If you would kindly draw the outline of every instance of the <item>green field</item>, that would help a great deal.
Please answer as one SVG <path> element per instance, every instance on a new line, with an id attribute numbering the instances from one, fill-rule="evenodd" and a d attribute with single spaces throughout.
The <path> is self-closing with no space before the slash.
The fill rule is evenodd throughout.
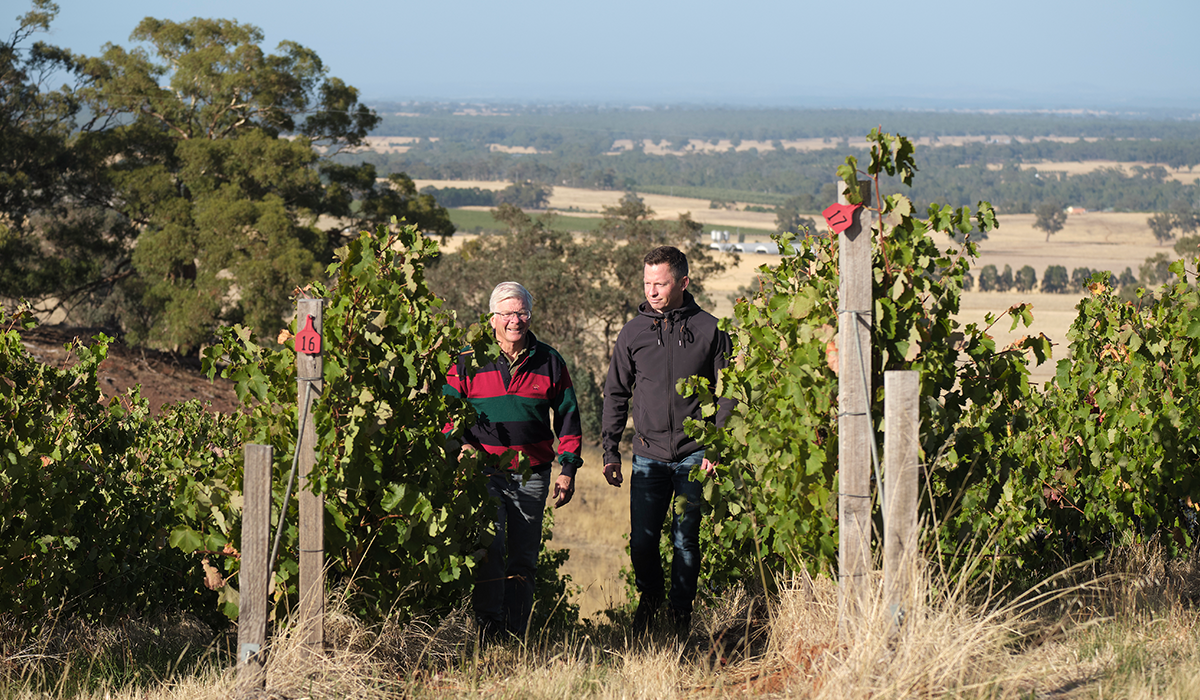
<path id="1" fill-rule="evenodd" d="M 488 231 L 502 231 L 508 229 L 505 225 L 495 219 L 489 211 L 454 209 L 448 209 L 451 220 L 459 232 L 468 233 L 476 233 Z M 559 215 L 555 214 L 553 227 L 560 230 L 567 230 L 575 232 L 590 232 L 598 229 L 601 219 L 597 217 L 586 217 Z"/>
<path id="2" fill-rule="evenodd" d="M 451 220 L 459 233 L 471 233 L 505 231 L 507 227 L 495 219 L 489 211 L 454 209 L 448 209 Z M 737 242 L 739 234 L 752 241 L 768 240 L 774 231 L 766 229 L 710 224 L 704 224 L 702 238 L 708 239 L 712 230 L 725 231 L 730 232 L 730 242 Z M 555 229 L 576 232 L 589 232 L 598 230 L 601 221 L 601 217 L 586 217 L 555 214 L 553 225 Z"/>

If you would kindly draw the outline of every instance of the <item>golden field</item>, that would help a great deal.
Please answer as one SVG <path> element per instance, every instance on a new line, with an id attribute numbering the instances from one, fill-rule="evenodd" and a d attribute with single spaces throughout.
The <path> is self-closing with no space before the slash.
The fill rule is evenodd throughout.
<path id="1" fill-rule="evenodd" d="M 657 218 L 672 219 L 689 212 L 693 219 L 701 223 L 730 227 L 732 235 L 739 226 L 758 229 L 773 230 L 776 224 L 774 213 L 751 212 L 709 208 L 710 201 L 702 199 L 651 194 L 638 194 L 655 213 Z M 572 214 L 576 216 L 601 215 L 604 207 L 616 207 L 625 193 L 618 190 L 594 190 L 561 186 L 555 186 L 549 198 L 549 210 Z M 429 185 L 440 189 L 445 187 L 477 188 L 496 191 L 506 188 L 510 183 L 501 181 L 473 181 L 413 180 L 419 190 Z M 463 207 L 467 209 L 487 210 L 487 207 Z"/>
<path id="2" fill-rule="evenodd" d="M 1157 244 L 1147 224 L 1147 213 L 1088 212 L 1069 216 L 1063 229 L 1047 239 L 1045 233 L 1033 228 L 1034 214 L 1011 214 L 999 216 L 1000 226 L 979 244 L 979 255 L 973 266 L 973 273 L 989 263 L 1001 271 L 1008 264 L 1014 272 L 1027 264 L 1035 269 L 1039 283 L 1047 267 L 1061 264 L 1069 274 L 1078 267 L 1121 273 L 1128 266 L 1137 277 L 1139 266 L 1149 257 L 1162 253 L 1177 257 L 1171 246 Z M 1010 331 L 1008 322 L 1000 321 L 989 332 L 1003 345 L 1029 334 L 1045 333 L 1055 345 L 1053 361 L 1031 370 L 1034 380 L 1042 383 L 1054 374 L 1053 362 L 1065 356 L 1066 337 L 1080 295 L 1034 293 L 966 292 L 958 319 L 961 323 L 983 323 L 986 313 L 999 315 L 1014 304 L 1027 301 L 1033 305 L 1034 325 Z M 709 209 L 707 200 L 643 193 L 642 197 L 660 219 L 671 219 L 685 212 L 701 223 L 730 227 L 731 237 L 739 226 L 774 229 L 774 214 Z M 716 254 L 731 266 L 723 275 L 703 281 L 712 301 L 710 310 L 719 317 L 731 316 L 733 306 L 731 296 L 754 281 L 759 266 L 775 261 L 774 256 L 742 254 L 734 265 L 732 255 Z M 623 192 L 556 187 L 550 199 L 550 210 L 580 214 L 600 213 L 604 206 L 616 206 Z M 421 181 L 417 186 L 503 188 L 507 183 L 480 181 Z M 471 236 L 459 235 L 449 241 L 451 250 Z"/>

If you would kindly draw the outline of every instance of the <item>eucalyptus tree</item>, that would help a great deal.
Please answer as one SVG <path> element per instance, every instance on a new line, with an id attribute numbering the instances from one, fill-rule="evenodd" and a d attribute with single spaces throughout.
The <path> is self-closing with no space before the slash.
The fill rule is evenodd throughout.
<path id="1" fill-rule="evenodd" d="M 294 288 L 318 277 L 345 234 L 397 214 L 436 234 L 453 233 L 447 215 L 428 196 L 418 195 L 409 178 L 399 174 L 380 184 L 372 167 L 327 164 L 326 157 L 360 144 L 379 118 L 358 100 L 358 90 L 331 76 L 315 51 L 288 40 L 280 43 L 275 54 L 262 50 L 263 33 L 256 27 L 222 19 L 197 19 L 181 22 L 145 18 L 130 36 L 139 46 L 130 50 L 110 44 L 84 67 L 92 82 L 79 93 L 91 116 L 77 147 L 103 156 L 108 164 L 104 176 L 112 191 L 107 204 L 127 218 L 139 233 L 128 257 L 134 273 L 124 286 L 124 309 L 113 310 L 135 339 L 178 349 L 193 349 L 220 323 L 243 322 L 265 334 L 278 327 Z"/>
<path id="2" fill-rule="evenodd" d="M 1174 222 L 1170 214 L 1165 212 L 1161 212 L 1151 215 L 1147 220 L 1147 224 L 1151 230 L 1155 238 L 1161 245 L 1174 237 Z"/>
<path id="3" fill-rule="evenodd" d="M 593 308 L 604 351 L 603 365 L 607 367 L 609 356 L 617 335 L 625 323 L 637 315 L 639 304 L 645 300 L 642 279 L 644 269 L 643 258 L 651 249 L 665 245 L 676 246 L 688 257 L 690 283 L 688 289 L 704 306 L 712 301 L 707 297 L 704 281 L 724 272 L 729 264 L 737 265 L 737 254 L 725 255 L 721 261 L 715 258 L 701 237 L 703 226 L 692 219 L 689 213 L 683 213 L 673 220 L 657 219 L 653 210 L 637 195 L 628 192 L 616 206 L 604 206 L 601 225 L 589 235 L 588 242 L 597 263 L 590 269 L 595 301 Z"/>
<path id="4" fill-rule="evenodd" d="M 1061 205 L 1055 202 L 1046 202 L 1035 209 L 1035 217 L 1034 228 L 1040 229 L 1046 233 L 1046 241 L 1048 242 L 1051 235 L 1063 229 L 1067 218 L 1066 212 Z"/>
<path id="5" fill-rule="evenodd" d="M 56 188 L 23 187 L 46 195 L 9 219 L 24 225 L 24 238 L 4 235 L 5 269 L 22 270 L 22 275 L 5 275 L 7 296 L 53 297 L 71 309 L 74 319 L 116 327 L 134 341 L 188 352 L 204 342 L 217 325 L 238 322 L 254 326 L 264 336 L 279 328 L 294 290 L 321 276 L 334 251 L 354 232 L 399 217 L 429 233 L 448 236 L 454 230 L 445 210 L 401 173 L 380 180 L 370 164 L 337 165 L 329 158 L 359 144 L 380 119 L 358 100 L 358 90 L 329 74 L 316 52 L 292 41 L 282 41 L 272 54 L 262 48 L 263 34 L 257 27 L 223 19 L 195 19 L 179 22 L 145 18 L 131 34 L 132 49 L 108 43 L 99 57 L 85 58 L 35 45 L 24 66 L 68 68 L 82 82 L 52 93 L 9 68 L 20 63 L 4 51 L 5 100 L 13 101 L 9 83 L 23 83 L 30 103 L 43 105 L 44 120 L 1 125 L 44 147 L 32 170 Z M 58 9 L 47 0 L 36 0 L 10 45 L 27 38 L 31 31 L 48 27 Z M 67 234 L 78 238 L 74 275 L 58 274 L 72 257 L 48 244 Z M 23 150 L 6 136 L 3 148 L 7 172 L 10 151 Z M 78 180 L 72 189 L 58 184 Z"/>

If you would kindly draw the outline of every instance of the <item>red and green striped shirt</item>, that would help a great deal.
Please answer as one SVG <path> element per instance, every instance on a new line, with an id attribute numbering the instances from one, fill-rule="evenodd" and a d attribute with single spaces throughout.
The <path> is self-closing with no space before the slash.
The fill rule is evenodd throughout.
<path id="1" fill-rule="evenodd" d="M 477 422 L 463 432 L 463 442 L 491 454 L 501 454 L 510 447 L 525 455 L 535 470 L 549 466 L 555 457 L 554 438 L 558 438 L 557 454 L 563 473 L 572 476 L 581 464 L 581 421 L 572 382 L 564 360 L 553 348 L 539 341 L 530 333 L 526 336 L 527 350 L 510 365 L 503 355 L 483 365 L 472 377 L 462 371 L 463 362 L 456 362 L 450 369 L 442 393 L 467 400 L 477 411 Z M 511 468 L 518 466 L 515 459 Z"/>

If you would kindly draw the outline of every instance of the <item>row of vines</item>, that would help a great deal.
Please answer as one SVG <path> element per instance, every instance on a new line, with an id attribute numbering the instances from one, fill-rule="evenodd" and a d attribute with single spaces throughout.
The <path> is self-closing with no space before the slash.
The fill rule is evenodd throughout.
<path id="1" fill-rule="evenodd" d="M 932 526 L 930 543 L 965 575 L 966 554 L 987 541 L 994 573 L 1026 583 L 1127 539 L 1160 536 L 1179 552 L 1191 547 L 1199 496 L 1195 477 L 1199 447 L 1200 295 L 1179 262 L 1171 268 L 1177 279 L 1144 305 L 1122 302 L 1098 275 L 1080 305 L 1068 352 L 1058 347 L 1057 377 L 1043 389 L 1029 384 L 1028 363 L 1049 361 L 1053 350 L 1045 336 L 1027 336 L 1010 347 L 998 347 L 988 331 L 995 323 L 1030 324 L 1031 308 L 1020 304 L 981 324 L 960 325 L 954 319 L 976 250 L 970 236 L 998 225 L 990 205 L 981 202 L 975 211 L 932 206 L 920 218 L 904 194 L 880 194 L 881 177 L 911 183 L 917 170 L 908 139 L 874 131 L 869 164 L 849 158 L 838 174 L 875 217 L 874 415 L 882 415 L 882 372 L 898 368 L 920 371 L 922 395 L 923 510 Z M 21 312 L 0 320 L 0 614 L 40 619 L 58 610 L 92 617 L 182 609 L 213 619 L 236 615 L 242 444 L 267 444 L 275 447 L 275 512 L 280 510 L 295 442 L 297 389 L 290 333 L 264 342 L 243 326 L 228 328 L 202 356 L 208 373 L 232 379 L 245 409 L 235 416 L 216 416 L 189 402 L 152 417 L 136 392 L 102 404 L 95 375 L 108 341 L 73 346 L 79 362 L 67 369 L 45 367 L 25 353 L 15 327 L 32 322 Z M 486 536 L 485 493 L 474 462 L 449 458 L 442 426 L 470 422 L 470 409 L 438 391 L 449 362 L 467 345 L 481 358 L 494 351 L 484 325 L 460 325 L 425 285 L 424 268 L 437 246 L 410 227 L 364 233 L 339 252 L 326 278 L 297 293 L 325 299 L 325 389 L 314 407 L 319 439 L 315 487 L 325 494 L 331 581 L 363 616 L 434 614 L 462 603 L 470 586 L 475 553 Z M 859 366 L 837 339 L 837 239 L 782 234 L 780 264 L 760 269 L 760 289 L 737 304 L 728 328 L 735 338 L 736 358 L 714 387 L 690 381 L 682 389 L 737 399 L 735 414 L 721 431 L 700 422 L 689 426 L 720 458 L 721 477 L 707 481 L 705 580 L 714 588 L 788 569 L 828 572 L 837 562 L 837 379 L 842 369 Z M 295 524 L 286 527 L 272 595 L 281 610 L 295 597 Z M 874 180 L 873 199 L 863 202 L 857 184 L 862 175 Z"/>
<path id="2" fill-rule="evenodd" d="M 998 226 L 989 203 L 980 202 L 976 212 L 932 205 L 920 219 L 903 193 L 861 202 L 859 177 L 872 179 L 877 194 L 884 174 L 910 182 L 917 170 L 909 140 L 873 130 L 870 162 L 862 169 L 852 157 L 839 171 L 853 202 L 860 202 L 875 215 L 873 355 L 870 359 L 874 416 L 883 416 L 883 371 L 918 370 L 921 378 L 922 512 L 929 526 L 929 546 L 957 576 L 986 572 L 1024 586 L 1119 544 L 1158 538 L 1176 555 L 1193 547 L 1200 491 L 1200 294 L 1180 260 L 1170 267 L 1174 279 L 1143 304 L 1123 300 L 1105 272 L 1093 276 L 1069 334 L 1070 348 L 1053 348 L 1045 335 L 1025 336 L 1008 347 L 998 347 L 988 331 L 997 323 L 1029 326 L 1032 308 L 1021 303 L 981 324 L 961 325 L 954 320 L 976 250 L 970 234 Z M 682 389 L 737 399 L 737 408 L 723 431 L 695 422 L 689 429 L 715 447 L 727 477 L 705 485 L 714 516 L 707 523 L 707 577 L 716 585 L 773 571 L 807 568 L 813 573 L 834 569 L 837 549 L 837 380 L 841 369 L 858 372 L 859 360 L 837 344 L 837 240 L 832 236 L 782 236 L 784 255 L 780 266 L 760 268 L 760 289 L 738 305 L 729 328 L 735 337 L 736 358 L 715 388 L 692 381 Z M 1057 354 L 1056 377 L 1043 388 L 1029 384 L 1028 364 L 1048 361 Z"/>
<path id="3" fill-rule="evenodd" d="M 27 312 L 4 318 L 0 346 L 0 562 L 0 613 L 37 620 L 62 612 L 90 617 L 185 610 L 213 620 L 237 616 L 242 444 L 274 446 L 274 513 L 279 514 L 293 456 L 298 419 L 294 354 L 287 333 L 267 344 L 239 325 L 227 329 L 202 357 L 207 373 L 231 378 L 245 410 L 231 417 L 212 414 L 194 402 L 180 404 L 154 419 L 136 392 L 102 403 L 96 374 L 109 340 L 70 348 L 79 362 L 64 370 L 43 365 L 26 354 L 15 328 L 33 323 Z M 469 587 L 475 552 L 487 535 L 484 485 L 475 476 L 478 464 L 448 460 L 442 426 L 471 421 L 471 408 L 443 397 L 439 389 L 450 360 L 466 345 L 485 355 L 492 342 L 477 323 L 462 329 L 425 286 L 422 264 L 437 248 L 412 227 L 365 233 L 341 250 L 328 271 L 329 284 L 314 284 L 299 293 L 328 300 L 324 317 L 325 387 L 313 410 L 320 437 L 314 483 L 325 495 L 330 579 L 362 615 L 434 613 L 460 604 Z M 297 568 L 296 500 L 291 499 L 272 591 L 278 607 L 295 600 Z"/>

